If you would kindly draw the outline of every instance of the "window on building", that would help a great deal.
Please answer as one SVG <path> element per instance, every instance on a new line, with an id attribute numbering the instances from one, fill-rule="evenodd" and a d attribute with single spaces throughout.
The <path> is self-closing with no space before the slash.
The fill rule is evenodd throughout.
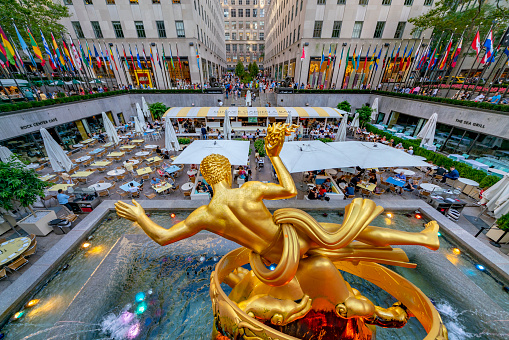
<path id="1" fill-rule="evenodd" d="M 346 0 L 337 0 L 337 4 L 340 5 L 345 5 L 346 4 Z"/>
<path id="2" fill-rule="evenodd" d="M 413 0 L 405 0 L 404 3 L 405 6 L 412 6 L 413 2 Z"/>
<path id="3" fill-rule="evenodd" d="M 231 5 L 235 5 L 235 0 L 231 0 Z"/>
<path id="4" fill-rule="evenodd" d="M 303 7 L 303 0 L 301 0 L 300 7 L 300 11 L 302 11 Z"/>
<path id="5" fill-rule="evenodd" d="M 160 4 L 160 0 L 152 0 L 152 3 L 155 4 Z M 174 4 L 175 2 L 175 0 L 174 0 Z M 180 2 L 181 1 L 177 2 L 180 3 Z"/>
<path id="6" fill-rule="evenodd" d="M 374 34 L 373 38 L 382 38 L 383 33 L 385 26 L 386 21 L 378 21 L 376 25 Z"/>
<path id="7" fill-rule="evenodd" d="M 259 40 L 264 40 L 264 32 L 259 32 Z"/>
<path id="8" fill-rule="evenodd" d="M 250 0 L 245 0 L 245 5 L 250 5 Z"/>
<path id="9" fill-rule="evenodd" d="M 246 29 L 250 29 L 251 27 L 250 22 L 248 21 L 246 22 L 245 23 L 245 27 Z"/>
<path id="10" fill-rule="evenodd" d="M 144 29 L 144 25 L 142 21 L 135 21 L 135 27 L 137 32 L 138 38 L 145 38 L 146 36 L 145 30 Z"/>
<path id="11" fill-rule="evenodd" d="M 321 33 L 322 29 L 323 21 L 315 21 L 314 26 L 313 34 L 313 38 L 319 38 L 321 37 Z"/>
<path id="12" fill-rule="evenodd" d="M 172 0 L 174 4 L 180 4 L 181 2 L 181 0 Z M 161 0 L 157 0 L 155 1 L 160 1 Z M 161 2 L 157 2 L 159 3 Z"/>
<path id="13" fill-rule="evenodd" d="M 233 52 L 237 52 L 237 45 L 235 44 L 232 45 L 232 50 Z"/>
<path id="14" fill-rule="evenodd" d="M 229 14 L 229 13 L 228 9 L 224 9 L 224 17 L 227 18 Z M 232 17 L 236 16 L 234 15 L 233 14 L 234 10 L 232 10 Z"/>
<path id="15" fill-rule="evenodd" d="M 253 52 L 256 52 L 257 50 L 257 46 L 258 45 L 255 44 L 251 45 L 251 48 Z"/>
<path id="16" fill-rule="evenodd" d="M 260 44 L 258 45 L 259 49 L 260 52 L 264 51 L 264 44 Z"/>
<path id="17" fill-rule="evenodd" d="M 291 43 L 295 43 L 296 37 L 296 29 L 294 29 L 293 34 L 293 42 Z"/>
<path id="18" fill-rule="evenodd" d="M 244 45 L 246 46 L 246 52 L 250 52 L 250 45 L 248 44 Z"/>
<path id="19" fill-rule="evenodd" d="M 412 34 L 412 38 L 415 39 L 420 39 L 421 37 L 422 31 L 423 33 L 423 28 L 416 28 Z"/>
<path id="20" fill-rule="evenodd" d="M 359 0 L 359 5 L 368 5 L 369 0 Z"/>
<path id="21" fill-rule="evenodd" d="M 240 21 L 239 20 L 238 27 L 240 29 L 244 29 L 244 22 Z"/>
<path id="22" fill-rule="evenodd" d="M 243 3 L 243 1 L 242 0 L 238 0 L 238 5 L 242 5 Z"/>
<path id="23" fill-rule="evenodd" d="M 139 4 L 138 0 L 129 0 L 131 4 Z"/>
<path id="24" fill-rule="evenodd" d="M 115 4 L 115 0 L 106 0 L 106 4 L 109 5 L 114 5 Z"/>
<path id="25" fill-rule="evenodd" d="M 424 2 L 424 6 L 432 6 L 433 2 L 433 0 L 425 0 Z"/>
<path id="26" fill-rule="evenodd" d="M 236 32 L 232 32 L 231 36 L 232 38 L 232 40 L 236 40 Z"/>
<path id="27" fill-rule="evenodd" d="M 167 37 L 165 27 L 164 21 L 156 21 L 156 25 L 158 32 L 159 39 L 160 38 L 165 38 Z"/>
<path id="28" fill-rule="evenodd" d="M 342 23 L 341 21 L 334 21 L 332 32 L 332 38 L 337 38 L 341 35 L 340 34 Z"/>
<path id="29" fill-rule="evenodd" d="M 398 24 L 395 33 L 394 38 L 397 39 L 401 39 L 403 35 L 404 30 L 406 23 L 407 22 L 398 22 Z"/>
<path id="30" fill-rule="evenodd" d="M 229 32 L 225 32 L 225 40 L 228 40 L 226 41 L 230 40 L 230 33 Z"/>
<path id="31" fill-rule="evenodd" d="M 250 17 L 250 9 L 245 9 L 245 17 Z"/>
<path id="32" fill-rule="evenodd" d="M 264 28 L 264 22 L 262 21 L 260 21 L 259 26 L 262 31 Z"/>
<path id="33" fill-rule="evenodd" d="M 102 30 L 101 29 L 100 25 L 98 21 L 91 21 L 91 24 L 96 38 L 103 38 Z"/>
<path id="34" fill-rule="evenodd" d="M 382 0 L 382 5 L 391 5 L 392 0 Z"/>
<path id="35" fill-rule="evenodd" d="M 91 0 L 84 0 L 85 5 L 93 5 L 93 1 Z M 72 0 L 71 3 L 72 5 Z"/>
<path id="36" fill-rule="evenodd" d="M 259 10 L 261 11 L 259 13 L 260 15 L 258 16 L 263 17 L 264 17 L 264 9 L 263 8 Z"/>
<path id="37" fill-rule="evenodd" d="M 360 38 L 362 30 L 363 24 L 363 22 L 361 21 L 356 21 L 354 24 L 352 35 L 352 38 Z"/>
<path id="38" fill-rule="evenodd" d="M 233 30 L 236 30 L 237 28 L 237 22 L 236 21 L 232 21 L 231 24 Z"/>
<path id="39" fill-rule="evenodd" d="M 253 17 L 257 17 L 258 13 L 258 9 L 253 9 Z"/>
<path id="40" fill-rule="evenodd" d="M 230 44 L 226 44 L 226 52 L 229 53 L 231 49 L 230 45 L 231 46 Z"/>
<path id="41" fill-rule="evenodd" d="M 113 21 L 112 24 L 116 39 L 117 38 L 124 38 L 123 30 L 121 25 L 120 21 Z"/>
<path id="42" fill-rule="evenodd" d="M 236 17 L 236 9 L 231 9 L 230 13 L 231 15 L 231 17 Z"/>
<path id="43" fill-rule="evenodd" d="M 253 32 L 252 35 L 252 40 L 257 40 L 257 32 Z"/>
<path id="44" fill-rule="evenodd" d="M 239 51 L 240 52 L 242 53 L 244 50 L 244 44 L 240 44 L 238 45 Z"/>
<path id="45" fill-rule="evenodd" d="M 258 4 L 258 0 L 253 0 L 253 5 L 257 5 Z"/>
<path id="46" fill-rule="evenodd" d="M 317 5 L 325 5 L 326 4 L 326 0 L 317 0 Z"/>
<path id="47" fill-rule="evenodd" d="M 301 25 L 299 25 L 298 28 L 297 35 L 298 33 L 297 40 L 300 40 L 300 31 Z"/>
<path id="48" fill-rule="evenodd" d="M 76 21 L 72 21 L 72 25 L 73 27 L 77 38 L 84 38 L 84 34 L 81 27 L 80 22 Z"/>
<path id="49" fill-rule="evenodd" d="M 257 28 L 258 30 L 258 22 L 257 21 L 253 21 L 252 26 L 252 28 L 256 30 Z"/>
<path id="50" fill-rule="evenodd" d="M 246 32 L 246 40 L 251 40 L 250 32 Z"/>
<path id="51" fill-rule="evenodd" d="M 225 30 L 229 30 L 229 21 L 225 21 Z"/>
<path id="52" fill-rule="evenodd" d="M 185 33 L 184 22 L 182 21 L 175 21 L 177 36 L 179 38 L 185 38 Z"/>
<path id="53" fill-rule="evenodd" d="M 244 37 L 243 32 L 239 32 L 239 40 L 244 40 Z"/>
<path id="54" fill-rule="evenodd" d="M 238 17 L 243 17 L 243 9 L 238 9 Z"/>
<path id="55" fill-rule="evenodd" d="M 65 0 L 63 1 L 64 5 L 73 5 L 73 4 L 72 0 Z"/>

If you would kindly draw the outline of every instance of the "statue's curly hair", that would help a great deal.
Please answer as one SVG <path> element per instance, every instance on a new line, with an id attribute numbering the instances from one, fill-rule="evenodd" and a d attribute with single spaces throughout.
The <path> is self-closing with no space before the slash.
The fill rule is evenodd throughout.
<path id="1" fill-rule="evenodd" d="M 201 173 L 206 181 L 209 185 L 213 185 L 222 181 L 223 180 L 228 180 L 231 175 L 231 165 L 227 157 L 219 154 L 212 154 L 205 157 L 202 161 L 200 165 L 200 169 Z"/>

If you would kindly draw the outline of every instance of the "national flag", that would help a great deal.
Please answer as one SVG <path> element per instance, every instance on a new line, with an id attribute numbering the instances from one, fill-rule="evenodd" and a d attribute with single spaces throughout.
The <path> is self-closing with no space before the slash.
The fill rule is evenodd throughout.
<path id="1" fill-rule="evenodd" d="M 197 46 L 195 44 L 196 56 L 198 68 L 200 71 L 200 57 L 199 55 Z"/>
<path id="2" fill-rule="evenodd" d="M 503 52 L 508 58 L 509 58 L 509 47 L 506 47 Z M 509 67 L 509 59 L 507 60 L 507 64 Z"/>
<path id="3" fill-rule="evenodd" d="M 381 45 L 381 50 L 380 48 L 379 53 L 376 59 L 375 60 L 375 71 L 377 71 L 378 67 L 378 63 L 381 57 L 382 49 L 383 49 Z"/>
<path id="4" fill-rule="evenodd" d="M 325 60 L 324 51 L 324 45 L 322 45 L 321 61 L 320 62 L 320 71 Z"/>
<path id="5" fill-rule="evenodd" d="M 167 63 L 165 54 L 164 43 L 162 43 L 162 59 L 165 70 L 166 72 L 167 70 Z"/>
<path id="6" fill-rule="evenodd" d="M 126 56 L 125 48 L 122 42 L 123 55 L 124 57 L 124 62 L 126 66 L 126 69 L 129 70 L 130 68 L 128 61 L 127 54 Z"/>
<path id="7" fill-rule="evenodd" d="M 480 39 L 480 34 L 478 30 L 475 36 L 473 41 L 472 42 L 471 46 L 476 52 L 476 57 L 478 61 L 478 56 L 480 52 L 481 48 Z"/>
<path id="8" fill-rule="evenodd" d="M 394 62 L 394 68 L 396 65 L 397 61 L 399 57 L 400 48 L 401 46 L 401 42 L 400 45 L 397 50 L 396 55 L 393 62 Z"/>
<path id="9" fill-rule="evenodd" d="M 88 61 L 91 66 L 93 65 L 93 57 L 94 55 L 92 53 L 90 48 L 88 44 L 88 41 L 86 41 L 87 52 L 88 56 L 86 57 L 88 57 Z"/>
<path id="10" fill-rule="evenodd" d="M 22 72 L 24 70 L 26 72 L 23 60 L 22 59 L 14 42 L 13 40 L 12 43 L 12 44 L 14 48 L 16 59 L 18 62 L 17 66 L 21 68 Z"/>
<path id="11" fill-rule="evenodd" d="M 159 65 L 160 69 L 162 69 L 162 66 L 159 56 L 157 45 L 155 47 L 155 53 L 157 62 Z"/>
<path id="12" fill-rule="evenodd" d="M 130 44 L 129 45 L 129 49 L 132 63 L 133 67 L 133 69 L 136 69 L 136 64 L 134 63 L 134 59 Z"/>
<path id="13" fill-rule="evenodd" d="M 53 33 L 51 33 L 52 41 L 55 54 L 55 58 L 59 61 L 60 66 L 63 68 L 65 68 L 65 60 L 60 52 L 60 51 L 55 38 L 54 37 Z"/>
<path id="14" fill-rule="evenodd" d="M 82 65 L 80 55 L 76 49 L 75 45 L 72 39 L 71 37 L 71 47 L 72 55 L 74 58 L 75 66 L 79 69 L 81 70 L 82 69 Z"/>
<path id="15" fill-rule="evenodd" d="M 109 46 L 110 61 L 110 65 L 112 60 L 115 67 L 115 70 L 118 71 L 118 69 L 117 64 L 111 49 L 111 46 Z"/>
<path id="16" fill-rule="evenodd" d="M 438 51 L 433 56 L 432 60 L 430 62 L 430 68 L 432 71 L 434 67 L 438 61 L 441 51 L 441 46 L 440 46 Z M 436 51 L 436 48 L 435 49 Z"/>
<path id="17" fill-rule="evenodd" d="M 5 54 L 7 60 L 11 63 L 16 65 L 16 60 L 14 59 L 17 59 L 13 48 L 2 28 L 0 27 L 0 34 L 3 46 L 4 46 Z M 9 66 L 9 63 L 7 63 L 7 66 Z"/>
<path id="18" fill-rule="evenodd" d="M 355 65 L 356 53 L 356 47 L 357 47 L 356 45 L 353 52 L 352 61 L 352 68 L 355 69 Z"/>
<path id="19" fill-rule="evenodd" d="M 46 53 L 49 57 L 49 60 L 51 68 L 54 70 L 57 68 L 57 64 L 53 57 L 53 55 L 45 38 L 42 32 L 42 30 L 40 30 L 40 32 L 44 48 Z M 35 43 L 35 38 L 34 41 Z"/>
<path id="20" fill-rule="evenodd" d="M 87 67 L 89 67 L 90 66 L 88 57 L 87 57 L 86 53 L 81 44 L 79 40 L 78 41 L 79 49 L 81 54 L 81 58 L 83 62 L 83 64 Z"/>
<path id="21" fill-rule="evenodd" d="M 63 36 L 62 39 L 63 45 L 64 57 L 69 64 L 71 69 L 74 71 L 74 64 L 68 48 L 64 38 Z"/>
<path id="22" fill-rule="evenodd" d="M 17 26 L 14 23 L 14 27 L 20 44 L 21 48 L 25 54 L 29 57 L 34 67 L 37 67 L 37 65 L 31 54 L 28 49 L 28 47 L 25 42 L 18 30 Z M 20 59 L 21 61 L 21 58 Z"/>
<path id="23" fill-rule="evenodd" d="M 116 44 L 115 46 L 117 58 L 119 61 L 120 67 L 123 68 L 123 65 L 121 57 L 119 53 L 118 47 Z"/>
<path id="24" fill-rule="evenodd" d="M 182 70 L 181 60 L 180 60 L 178 48 L 178 44 L 176 44 L 176 48 L 177 56 L 178 61 L 180 70 Z"/>
<path id="25" fill-rule="evenodd" d="M 361 54 L 362 54 L 363 45 L 362 44 L 359 52 L 357 56 L 356 67 L 355 66 L 356 73 L 359 67 Z"/>
<path id="26" fill-rule="evenodd" d="M 493 58 L 492 57 L 494 52 L 493 41 L 493 37 L 492 30 L 490 30 L 484 43 L 483 46 L 486 47 L 486 52 L 483 58 L 482 57 L 481 63 L 491 63 Z"/>
<path id="27" fill-rule="evenodd" d="M 439 69 L 442 70 L 443 70 L 447 63 L 447 61 L 452 45 L 452 36 L 447 46 L 447 48 L 444 56 L 439 66 Z"/>
<path id="28" fill-rule="evenodd" d="M 404 65 L 404 61 L 407 50 L 408 44 L 407 42 L 407 45 L 406 45 L 400 60 L 399 69 L 399 70 L 403 70 L 402 69 Z"/>
<path id="29" fill-rule="evenodd" d="M 42 55 L 41 51 L 38 46 L 32 34 L 28 28 L 27 27 L 27 32 L 29 37 L 32 48 L 34 52 L 35 56 L 41 60 L 41 65 L 43 66 L 45 65 L 45 61 Z"/>
<path id="30" fill-rule="evenodd" d="M 149 46 L 149 50 L 150 58 L 152 66 L 156 67 L 153 65 L 155 65 L 154 58 L 153 60 L 153 55 L 152 51 L 151 46 Z"/>
<path id="31" fill-rule="evenodd" d="M 431 51 L 431 47 L 432 46 L 428 45 L 425 50 L 420 61 L 419 62 L 417 69 L 420 70 L 423 68 L 426 63 L 430 55 Z"/>
<path id="32" fill-rule="evenodd" d="M 366 73 L 366 69 L 368 62 L 370 49 L 370 45 L 368 48 L 368 49 L 365 59 L 363 67 L 363 73 Z"/>
<path id="33" fill-rule="evenodd" d="M 328 57 L 327 66 L 331 65 L 330 64 L 331 58 L 332 60 L 331 48 L 331 44 L 329 44 L 329 50 Z"/>
<path id="34" fill-rule="evenodd" d="M 109 62 L 109 66 L 112 71 L 113 71 L 112 61 L 111 63 L 110 59 L 109 61 L 108 54 L 106 54 L 106 58 L 102 50 L 102 47 L 100 42 L 98 43 L 100 50 L 100 51 L 104 65 L 105 65 L 106 70 L 107 72 L 108 63 L 105 62 L 107 61 Z M 106 51 L 108 51 L 106 47 L 105 45 Z"/>
<path id="35" fill-rule="evenodd" d="M 302 49 L 301 61 L 303 61 L 305 58 L 305 56 L 304 43 Z"/>
<path id="36" fill-rule="evenodd" d="M 144 62 L 147 69 L 149 68 L 148 61 L 148 59 L 145 53 L 144 46 L 142 43 L 142 51 L 144 59 Z"/>
<path id="37" fill-rule="evenodd" d="M 414 46 L 412 46 L 408 54 L 407 53 L 406 61 L 403 67 L 402 71 L 406 71 L 406 69 L 410 66 L 411 58 L 411 54 L 412 56 Z M 414 44 L 415 46 L 415 43 Z"/>
<path id="38" fill-rule="evenodd" d="M 372 72 L 371 71 L 373 64 L 374 63 L 376 63 L 376 52 L 378 47 L 378 43 L 375 47 L 375 48 L 369 62 L 368 72 Z"/>
<path id="39" fill-rule="evenodd" d="M 102 64 L 102 62 L 99 54 L 96 48 L 94 43 L 93 42 L 93 46 L 96 60 L 98 68 L 101 68 Z"/>
<path id="40" fill-rule="evenodd" d="M 338 73 L 339 71 L 340 70 L 343 56 L 344 46 L 342 46 L 342 47 L 340 58 L 339 60 Z"/>
<path id="41" fill-rule="evenodd" d="M 142 67 L 139 55 L 137 48 L 137 46 L 135 43 L 135 48 L 137 59 L 137 63 L 139 68 L 142 69 L 144 68 Z"/>
<path id="42" fill-rule="evenodd" d="M 4 67 L 9 66 L 9 61 L 7 58 L 7 56 L 5 48 L 4 49 L 3 44 L 0 43 L 0 66 Z"/>
<path id="43" fill-rule="evenodd" d="M 170 58 L 171 64 L 173 69 L 175 69 L 175 66 L 174 65 L 172 53 L 171 44 L 169 44 L 170 52 Z"/>
<path id="44" fill-rule="evenodd" d="M 456 51 L 454 55 L 452 60 L 451 67 L 455 67 L 461 51 L 462 46 L 462 42 L 463 38 L 462 36 L 460 40 L 458 43 L 457 48 L 456 46 Z"/>

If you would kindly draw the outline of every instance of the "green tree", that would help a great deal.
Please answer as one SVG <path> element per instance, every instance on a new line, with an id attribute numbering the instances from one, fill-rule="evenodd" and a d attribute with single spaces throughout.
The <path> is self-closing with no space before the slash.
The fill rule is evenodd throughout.
<path id="1" fill-rule="evenodd" d="M 235 68 L 235 73 L 240 79 L 244 75 L 245 71 L 243 63 L 240 61 L 239 60 Z"/>
<path id="2" fill-rule="evenodd" d="M 374 110 L 370 107 L 366 105 L 358 109 L 356 109 L 356 111 L 359 115 L 359 121 L 361 126 L 363 126 L 371 120 L 371 115 L 373 111 Z"/>
<path id="3" fill-rule="evenodd" d="M 248 68 L 249 74 L 250 72 L 251 77 L 256 78 L 257 74 L 258 76 L 259 70 L 258 65 L 254 61 L 250 64 L 249 64 Z"/>
<path id="4" fill-rule="evenodd" d="M 148 106 L 151 113 L 155 120 L 156 119 L 160 119 L 169 108 L 164 104 L 160 102 L 157 102 L 153 103 L 148 105 Z"/>
<path id="5" fill-rule="evenodd" d="M 40 180 L 34 170 L 26 169 L 22 162 L 12 159 L 7 162 L 0 162 L 0 189 L 0 207 L 6 210 L 12 210 L 16 202 L 23 207 L 28 208 L 33 212 L 31 206 L 37 199 L 37 197 L 44 197 L 44 188 L 51 185 L 50 183 Z"/>
<path id="6" fill-rule="evenodd" d="M 351 109 L 351 105 L 348 101 L 345 101 L 338 103 L 337 108 L 340 110 L 346 111 L 346 112 L 350 113 Z"/>
<path id="7" fill-rule="evenodd" d="M 40 49 L 44 54 L 44 49 L 39 29 L 43 32 L 48 41 L 52 32 L 57 40 L 62 37 L 62 33 L 67 32 L 65 26 L 60 23 L 60 20 L 70 16 L 68 7 L 60 3 L 56 3 L 51 0 L 23 0 L 19 1 L 13 0 L 0 0 L 0 11 L 4 17 L 1 23 L 4 31 L 14 39 L 17 44 L 19 44 L 15 30 L 11 20 L 16 24 L 25 42 L 30 46 L 30 40 L 26 31 L 26 26 L 30 27 L 32 33 L 38 44 Z"/>

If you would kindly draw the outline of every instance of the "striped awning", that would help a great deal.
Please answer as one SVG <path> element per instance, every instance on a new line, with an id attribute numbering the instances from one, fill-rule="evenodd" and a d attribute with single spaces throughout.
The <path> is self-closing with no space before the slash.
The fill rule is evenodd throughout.
<path id="1" fill-rule="evenodd" d="M 292 117 L 311 118 L 340 118 L 345 112 L 336 108 L 324 107 L 173 107 L 166 112 L 163 117 L 176 118 L 194 118 L 217 117 L 224 117 L 227 109 L 230 117 L 277 117 L 284 118 L 291 114 Z"/>

